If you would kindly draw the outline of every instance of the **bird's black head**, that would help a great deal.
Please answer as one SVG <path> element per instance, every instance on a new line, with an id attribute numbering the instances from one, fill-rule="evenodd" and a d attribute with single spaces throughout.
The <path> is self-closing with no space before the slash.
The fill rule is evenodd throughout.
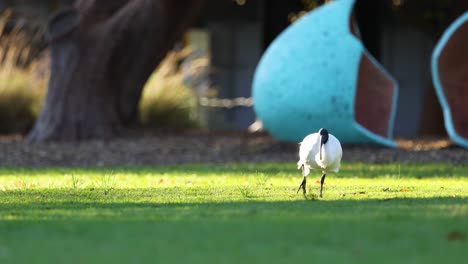
<path id="1" fill-rule="evenodd" d="M 327 143 L 329 138 L 329 134 L 327 130 L 328 129 L 322 128 L 319 131 L 319 133 L 321 137 L 321 143 L 323 144 Z"/>
<path id="2" fill-rule="evenodd" d="M 327 143 L 329 138 L 329 135 L 327 129 L 323 128 L 322 127 L 319 131 L 320 137 L 320 160 L 322 160 L 322 151 L 323 145 Z"/>

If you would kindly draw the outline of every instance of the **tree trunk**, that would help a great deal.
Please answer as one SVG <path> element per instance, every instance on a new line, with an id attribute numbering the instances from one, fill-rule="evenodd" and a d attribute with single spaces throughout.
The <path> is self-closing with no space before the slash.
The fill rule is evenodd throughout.
<path id="1" fill-rule="evenodd" d="M 203 0 L 77 0 L 72 8 L 61 12 L 51 19 L 48 26 L 48 37 L 50 42 L 51 62 L 51 76 L 43 110 L 28 138 L 29 142 L 46 141 L 62 141 L 112 137 L 120 134 L 124 128 L 137 121 L 138 104 L 143 87 L 150 75 L 182 34 L 204 2 Z"/>

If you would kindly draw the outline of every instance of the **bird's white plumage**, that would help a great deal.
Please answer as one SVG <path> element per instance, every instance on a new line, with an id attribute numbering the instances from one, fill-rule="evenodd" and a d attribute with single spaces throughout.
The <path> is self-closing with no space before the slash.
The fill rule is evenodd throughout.
<path id="1" fill-rule="evenodd" d="M 320 133 L 314 133 L 305 137 L 300 144 L 299 155 L 299 160 L 297 164 L 299 170 L 304 165 L 304 171 L 303 173 L 306 177 L 310 172 L 310 168 L 311 168 L 323 171 L 325 173 L 332 172 L 336 173 L 339 171 L 341 162 L 342 154 L 342 150 L 341 145 L 339 141 L 336 137 L 329 133 L 329 138 L 327 143 L 323 144 L 322 149 L 322 159 L 320 159 Z"/>

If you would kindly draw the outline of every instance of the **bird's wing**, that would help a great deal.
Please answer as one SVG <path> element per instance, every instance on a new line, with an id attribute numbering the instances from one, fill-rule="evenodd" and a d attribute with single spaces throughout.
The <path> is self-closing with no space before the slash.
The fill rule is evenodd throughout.
<path id="1" fill-rule="evenodd" d="M 304 139 L 300 144 L 299 155 L 299 159 L 305 161 L 309 161 L 313 160 L 313 157 L 310 157 L 312 156 L 314 151 L 318 150 L 317 144 L 319 135 L 318 134 L 318 133 L 307 135 Z"/>
<path id="2" fill-rule="evenodd" d="M 329 136 L 330 146 L 330 153 L 333 153 L 333 157 L 331 157 L 330 171 L 337 172 L 338 172 L 341 164 L 342 154 L 343 156 L 342 148 L 340 143 L 338 139 L 332 135 Z"/>

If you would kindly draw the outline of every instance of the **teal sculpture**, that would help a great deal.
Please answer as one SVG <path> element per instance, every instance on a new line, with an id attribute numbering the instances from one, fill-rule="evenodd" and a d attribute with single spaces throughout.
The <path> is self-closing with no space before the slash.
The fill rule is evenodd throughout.
<path id="1" fill-rule="evenodd" d="M 445 127 L 448 134 L 455 144 L 468 148 L 468 66 L 468 12 L 465 12 L 462 16 L 452 23 L 444 33 L 434 49 L 432 59 L 432 63 L 431 67 L 434 86 L 443 111 Z"/>
<path id="2" fill-rule="evenodd" d="M 309 13 L 290 26 L 275 39 L 263 55 L 257 67 L 253 82 L 254 110 L 268 132 L 280 141 L 299 142 L 308 134 L 322 127 L 326 128 L 344 143 L 375 143 L 387 146 L 395 146 L 392 136 L 398 89 L 396 82 L 391 77 L 366 50 L 359 38 L 359 31 L 352 17 L 354 0 L 341 0 L 329 3 Z"/>

